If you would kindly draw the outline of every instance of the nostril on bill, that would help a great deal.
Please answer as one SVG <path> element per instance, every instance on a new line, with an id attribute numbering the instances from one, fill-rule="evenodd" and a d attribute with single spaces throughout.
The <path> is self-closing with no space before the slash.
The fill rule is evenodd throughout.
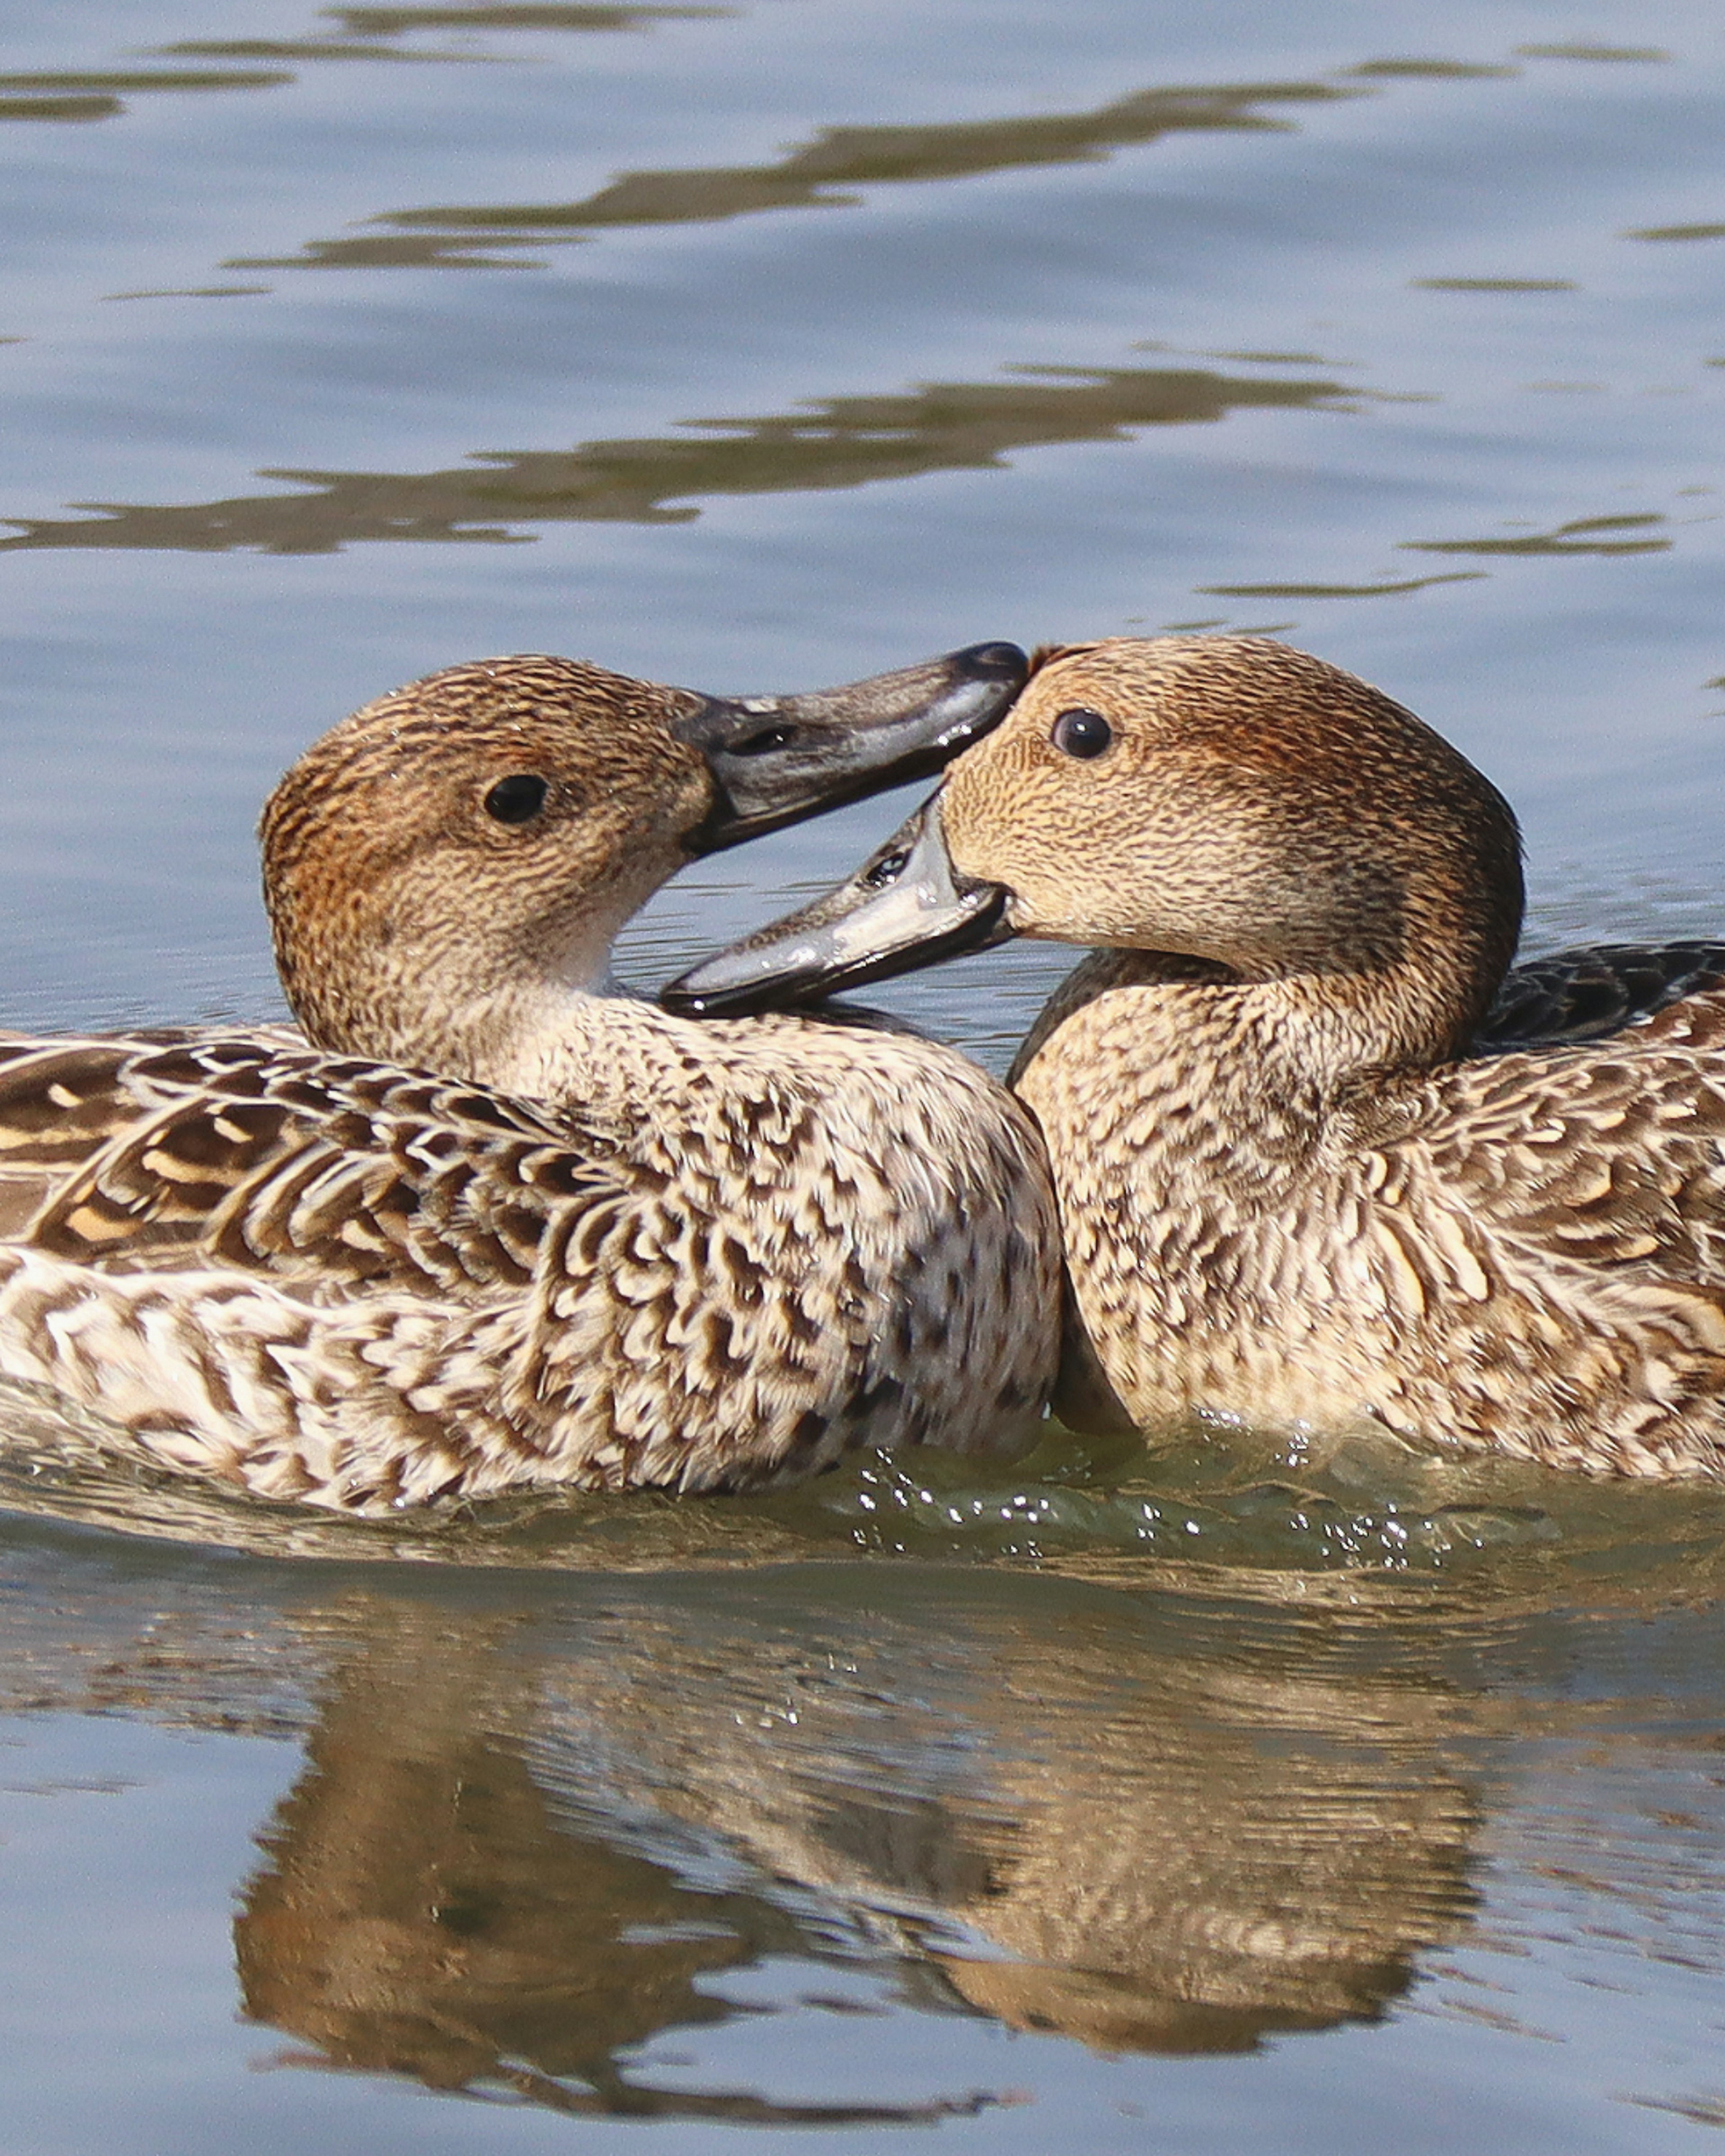
<path id="1" fill-rule="evenodd" d="M 752 757 L 769 753 L 784 747 L 796 738 L 796 728 L 788 725 L 777 725 L 766 727 L 729 745 L 729 754 L 743 757 Z"/>
<path id="2" fill-rule="evenodd" d="M 903 872 L 910 859 L 909 850 L 901 848 L 893 850 L 870 866 L 861 878 L 862 882 L 871 888 L 883 888 L 896 881 Z"/>

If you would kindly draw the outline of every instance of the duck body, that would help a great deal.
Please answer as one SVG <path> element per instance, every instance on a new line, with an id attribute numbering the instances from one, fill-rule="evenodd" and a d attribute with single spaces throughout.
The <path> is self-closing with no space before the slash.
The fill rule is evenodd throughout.
<path id="1" fill-rule="evenodd" d="M 1022 670 L 986 648 L 846 692 L 724 704 L 554 660 L 454 668 L 367 707 L 314 747 L 273 795 L 264 821 L 265 881 L 284 980 L 303 1029 L 197 1029 L 77 1040 L 0 1035 L 0 1378 L 51 1389 L 131 1453 L 268 1496 L 364 1512 L 523 1488 L 735 1490 L 814 1472 L 854 1445 L 922 1443 L 985 1451 L 1020 1445 L 1045 1405 L 1058 1356 L 1059 1230 L 1040 1142 L 1024 1110 L 957 1054 L 898 1032 L 790 1015 L 710 1029 L 603 988 L 614 928 L 688 855 L 926 767 L 999 711 Z"/>
<path id="2" fill-rule="evenodd" d="M 1568 953 L 1509 974 L 1522 914 L 1518 834 L 1507 803 L 1450 746 L 1380 692 L 1314 658 L 1259 639 L 1168 639 L 1080 646 L 1044 654 L 1007 721 L 952 767 L 938 794 L 848 886 L 750 942 L 742 970 L 722 957 L 676 985 L 718 1009 L 757 1005 L 769 991 L 777 948 L 793 993 L 881 977 L 961 942 L 965 926 L 1097 946 L 1045 1009 L 1009 1078 L 1044 1133 L 1059 1201 L 1070 1284 L 1068 1348 L 1055 1409 L 1076 1427 L 1149 1426 L 1198 1412 L 1275 1428 L 1378 1422 L 1430 1449 L 1497 1451 L 1591 1472 L 1664 1477 L 1725 1470 L 1725 990 L 1717 944 Z M 920 892 L 916 906 L 879 895 L 883 881 Z"/>
<path id="3" fill-rule="evenodd" d="M 1326 1092 L 1289 1082 L 1275 1052 L 1276 1020 L 1237 988 L 1149 980 L 1104 988 L 1053 1026 L 1015 1075 L 1050 1151 L 1081 1340 L 1131 1423 L 1152 1426 L 1197 1410 L 1250 1423 L 1337 1429 L 1368 1415 L 1419 1444 L 1506 1453 L 1596 1472 L 1649 1476 L 1719 1471 L 1725 1455 L 1725 997 L 1682 1001 L 1602 1046 L 1503 1053 Z M 1074 1384 L 1065 1408 L 1081 1423 L 1096 1415 Z"/>
<path id="4" fill-rule="evenodd" d="M 76 1403 L 148 1457 L 272 1496 L 364 1510 L 526 1487 L 739 1489 L 816 1472 L 855 1445 L 920 1443 L 985 1451 L 1022 1444 L 1053 1379 L 1059 1250 L 1039 1140 L 1024 1112 L 960 1056 L 920 1040 L 790 1018 L 705 1029 L 627 999 L 595 997 L 569 1040 L 567 1091 L 537 1101 L 253 1034 L 1 1043 L 0 1371 Z"/>

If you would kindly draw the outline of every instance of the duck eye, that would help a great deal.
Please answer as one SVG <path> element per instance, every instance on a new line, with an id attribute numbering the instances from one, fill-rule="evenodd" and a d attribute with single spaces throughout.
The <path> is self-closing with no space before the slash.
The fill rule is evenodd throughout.
<path id="1" fill-rule="evenodd" d="M 550 790 L 547 780 L 535 774 L 512 773 L 497 781 L 485 795 L 483 805 L 486 814 L 505 825 L 521 825 L 534 819 L 544 807 Z"/>
<path id="2" fill-rule="evenodd" d="M 1084 761 L 1101 756 L 1113 742 L 1113 732 L 1109 721 L 1098 712 L 1083 706 L 1062 711 L 1055 720 L 1050 736 L 1053 745 L 1065 755 Z"/>

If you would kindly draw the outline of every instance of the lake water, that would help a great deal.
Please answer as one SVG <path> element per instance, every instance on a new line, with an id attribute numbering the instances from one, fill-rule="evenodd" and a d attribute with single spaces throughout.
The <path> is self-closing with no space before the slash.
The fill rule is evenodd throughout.
<path id="1" fill-rule="evenodd" d="M 1725 762 L 1725 18 L 1702 0 L 740 0 L 734 4 L 333 7 L 303 0 L 0 0 L 6 279 L 1 307 L 0 1017 L 42 1028 L 277 1013 L 250 837 L 268 784 L 315 732 L 382 689 L 460 657 L 550 649 L 719 691 L 812 687 L 987 638 L 1069 640 L 1184 624 L 1274 629 L 1378 680 L 1461 743 L 1519 806 L 1529 839 L 1532 941 L 1721 927 Z M 1239 1440 L 1147 1454 L 1055 1440 L 1013 1476 L 876 1459 L 765 1501 L 506 1506 L 459 1526 L 330 1524 L 66 1462 L 17 1414 L 0 1475 L 0 2138 L 9 2155 L 598 2148 L 896 2148 L 1250 2152 L 1706 2150 L 1725 2123 L 1725 1498 L 1346 1455 L 1277 1460 Z M 906 811 L 891 799 L 697 866 L 630 932 L 625 970 L 646 986 L 850 865 Z M 999 1067 L 1063 962 L 1016 947 L 881 994 Z"/>

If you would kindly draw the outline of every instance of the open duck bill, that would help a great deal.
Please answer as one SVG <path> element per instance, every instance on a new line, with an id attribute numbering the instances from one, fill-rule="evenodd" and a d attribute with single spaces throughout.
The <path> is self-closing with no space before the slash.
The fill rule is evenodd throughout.
<path id="1" fill-rule="evenodd" d="M 964 876 L 955 869 L 943 839 L 938 793 L 924 804 L 849 881 L 692 968 L 660 990 L 660 1002 L 669 1010 L 695 1017 L 733 1017 L 817 999 L 1007 940 L 1015 932 L 1005 917 L 1011 894 L 1005 886 Z"/>
<path id="2" fill-rule="evenodd" d="M 703 756 L 713 776 L 716 800 L 708 815 L 682 842 L 691 855 L 714 852 L 859 798 L 932 774 L 1003 719 L 1028 676 L 1028 660 L 1018 646 L 998 642 L 973 645 L 932 661 L 841 687 L 788 696 L 732 699 L 699 696 L 696 709 L 672 726 L 677 737 Z"/>

